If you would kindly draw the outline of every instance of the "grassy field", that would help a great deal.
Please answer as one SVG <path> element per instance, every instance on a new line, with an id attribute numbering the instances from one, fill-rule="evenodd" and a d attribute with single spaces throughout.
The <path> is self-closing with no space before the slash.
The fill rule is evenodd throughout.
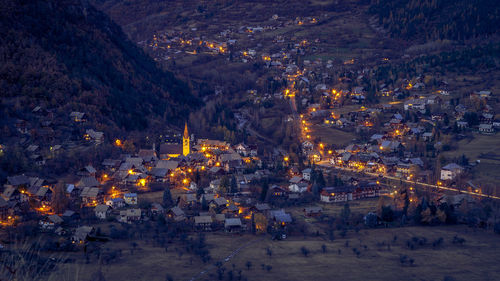
<path id="1" fill-rule="evenodd" d="M 473 140 L 467 139 L 462 140 L 457 143 L 457 149 L 453 151 L 443 154 L 447 157 L 459 157 L 464 153 L 469 159 L 473 161 L 477 159 L 481 160 L 481 163 L 500 164 L 500 138 L 495 135 L 487 135 L 475 134 Z"/>
<path id="2" fill-rule="evenodd" d="M 221 260 L 227 272 L 234 267 L 235 277 L 238 270 L 242 270 L 242 275 L 249 280 L 386 280 L 442 280 L 444 276 L 451 276 L 457 280 L 493 280 L 500 275 L 500 269 L 497 265 L 500 240 L 494 234 L 461 226 L 449 227 L 414 227 L 387 229 L 362 230 L 358 233 L 349 232 L 346 238 L 327 241 L 317 238 L 292 238 L 282 241 L 271 241 L 269 237 L 248 235 L 238 236 L 222 234 L 208 234 L 207 241 L 214 261 Z M 165 280 L 167 273 L 175 280 L 189 280 L 200 272 L 207 271 L 195 280 L 217 280 L 214 266 L 200 263 L 199 258 L 186 255 L 179 257 L 173 249 L 166 252 L 161 248 L 155 248 L 139 240 L 137 249 L 132 255 L 127 249 L 131 247 L 125 242 L 114 242 L 108 247 L 118 247 L 124 249 L 122 258 L 118 261 L 100 268 L 107 280 Z M 81 261 L 76 265 L 70 265 L 55 272 L 53 280 L 90 280 L 90 275 L 100 267 L 94 263 L 88 264 Z M 427 238 L 427 244 L 414 250 L 407 249 L 406 241 L 416 236 Z M 413 266 L 400 264 L 400 255 L 405 255 L 415 260 Z M 249 242 L 253 243 L 242 249 L 231 259 L 224 263 L 224 259 L 236 249 Z M 429 244 L 440 237 L 444 239 L 444 244 L 435 250 Z M 466 240 L 465 245 L 458 245 L 451 242 L 456 234 Z M 300 247 L 306 247 L 310 252 L 306 258 L 302 253 Z M 78 279 L 68 279 L 64 276 L 71 276 L 78 270 Z M 252 264 L 250 271 L 245 266 L 249 260 Z M 353 247 L 360 252 L 359 258 L 354 254 Z M 273 267 L 269 270 L 262 269 L 262 265 Z M 322 245 L 326 245 L 326 252 L 322 252 Z M 267 254 L 267 248 L 271 249 L 272 255 Z"/>
<path id="3" fill-rule="evenodd" d="M 339 130 L 334 128 L 326 127 L 319 125 L 311 125 L 312 135 L 321 138 L 322 142 L 327 144 L 332 145 L 344 146 L 350 143 L 354 139 L 357 137 L 354 134 Z"/>
<path id="4" fill-rule="evenodd" d="M 443 154 L 448 158 L 460 157 L 463 153 L 470 161 L 481 160 L 480 164 L 473 168 L 473 172 L 476 179 L 482 184 L 488 183 L 496 186 L 500 179 L 500 175 L 498 172 L 500 168 L 500 138 L 496 135 L 486 135 L 476 134 L 472 140 L 466 139 L 460 141 L 456 150 Z"/>
<path id="5" fill-rule="evenodd" d="M 384 229 L 363 231 L 358 234 L 351 234 L 345 239 L 340 239 L 333 242 L 327 242 L 319 240 L 305 240 L 301 239 L 277 242 L 266 240 L 254 247 L 248 248 L 235 258 L 234 262 L 238 268 L 244 265 L 248 259 L 257 267 L 248 273 L 249 280 L 440 280 L 447 275 L 453 276 L 457 280 L 492 280 L 500 273 L 494 262 L 498 259 L 497 251 L 500 244 L 497 237 L 479 232 L 475 233 L 461 227 L 417 228 Z M 405 244 L 406 240 L 414 236 L 423 236 L 431 241 L 443 236 L 445 242 L 442 249 L 435 250 L 428 246 L 415 250 L 408 250 Z M 415 260 L 415 266 L 401 266 L 399 259 L 401 254 L 409 256 Z M 457 246 L 450 243 L 457 232 L 468 241 L 465 246 Z M 310 257 L 304 257 L 299 249 L 304 246 L 311 251 Z M 259 268 L 261 264 L 269 264 L 274 268 L 268 273 Z M 377 243 L 382 242 L 391 243 L 390 251 L 385 247 L 378 247 Z M 359 259 L 353 252 L 352 248 L 356 248 L 362 252 Z M 266 247 L 271 248 L 273 253 L 272 258 L 266 255 Z M 324 243 L 327 247 L 327 252 L 323 254 L 321 247 Z M 397 238 L 396 242 L 391 242 L 396 234 Z M 344 246 L 349 240 L 349 247 Z"/>

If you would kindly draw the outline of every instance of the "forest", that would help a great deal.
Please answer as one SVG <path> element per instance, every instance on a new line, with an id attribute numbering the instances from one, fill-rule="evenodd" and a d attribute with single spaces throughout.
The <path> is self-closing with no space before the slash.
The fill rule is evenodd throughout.
<path id="1" fill-rule="evenodd" d="M 489 36 L 497 32 L 500 21 L 500 6 L 497 1 L 483 0 L 406 0 L 399 1 L 384 0 L 373 0 L 369 12 L 379 17 L 379 23 L 384 29 L 388 30 L 391 36 L 406 39 L 430 40 L 447 39 L 461 41 L 484 36 Z"/>
<path id="2" fill-rule="evenodd" d="M 110 20 L 108 16 L 82 1 L 17 1 L 5 0 L 0 8 L 0 91 L 2 102 L 0 108 L 7 117 L 20 118 L 37 106 L 48 109 L 56 109 L 56 114 L 68 116 L 71 111 L 85 112 L 94 121 L 116 129 L 133 130 L 143 129 L 147 127 L 151 118 L 174 124 L 182 123 L 182 112 L 197 108 L 202 103 L 192 95 L 187 84 L 175 78 L 173 74 L 159 68 L 153 60 L 127 38 L 119 26 Z"/>

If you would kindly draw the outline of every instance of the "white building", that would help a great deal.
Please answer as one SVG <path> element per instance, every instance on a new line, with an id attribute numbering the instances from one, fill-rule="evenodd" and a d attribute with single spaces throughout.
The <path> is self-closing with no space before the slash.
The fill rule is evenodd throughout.
<path id="1" fill-rule="evenodd" d="M 451 163 L 447 165 L 443 167 L 442 166 L 440 178 L 442 180 L 452 180 L 462 173 L 463 169 L 461 166 L 455 163 Z"/>
<path id="2" fill-rule="evenodd" d="M 100 219 L 106 219 L 109 210 L 109 206 L 108 205 L 100 204 L 101 205 L 97 205 L 94 210 L 95 212 L 96 217 Z"/>
<path id="3" fill-rule="evenodd" d="M 136 205 L 137 203 L 137 194 L 135 193 L 127 193 L 125 194 L 124 195 L 124 200 L 126 204 L 132 205 Z"/>

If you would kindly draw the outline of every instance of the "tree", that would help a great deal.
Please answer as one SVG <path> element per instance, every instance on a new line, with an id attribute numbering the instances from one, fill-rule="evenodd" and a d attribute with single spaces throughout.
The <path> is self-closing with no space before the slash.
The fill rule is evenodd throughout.
<path id="1" fill-rule="evenodd" d="M 388 222 L 392 222 L 394 218 L 394 214 L 392 208 L 389 206 L 383 206 L 382 208 L 382 212 L 381 217 L 383 221 Z"/>
<path id="2" fill-rule="evenodd" d="M 198 197 L 202 196 L 205 192 L 203 188 L 202 189 L 201 185 L 198 184 L 197 191 L 196 193 Z"/>
<path id="3" fill-rule="evenodd" d="M 201 206 L 202 210 L 208 210 L 208 204 L 206 199 L 205 196 L 203 196 L 201 202 Z"/>
<path id="4" fill-rule="evenodd" d="M 272 257 L 272 253 L 273 253 L 271 249 L 272 248 L 267 247 L 269 248 L 266 248 L 266 254 L 270 257 Z"/>
<path id="5" fill-rule="evenodd" d="M 260 200 L 263 201 L 265 200 L 269 189 L 269 187 L 267 179 L 265 179 L 262 183 L 261 189 Z"/>
<path id="6" fill-rule="evenodd" d="M 236 177 L 234 175 L 231 177 L 230 186 L 230 192 L 233 193 L 233 194 L 238 192 L 238 189 Z"/>
<path id="7" fill-rule="evenodd" d="M 163 195 L 163 204 L 166 209 L 170 208 L 174 206 L 174 202 L 172 198 L 172 197 L 169 186 L 166 188 L 165 189 Z"/>
<path id="8" fill-rule="evenodd" d="M 376 214 L 371 212 L 365 216 L 365 225 L 372 228 L 377 226 L 378 218 Z"/>
<path id="9" fill-rule="evenodd" d="M 229 192 L 230 185 L 230 181 L 228 176 L 223 176 L 221 179 L 219 188 L 219 192 L 220 194 L 224 194 Z"/>
<path id="10" fill-rule="evenodd" d="M 315 198 L 318 199 L 320 196 L 321 190 L 320 186 L 316 183 L 314 183 L 312 187 L 312 192 Z"/>
<path id="11" fill-rule="evenodd" d="M 132 141 L 126 140 L 123 144 L 123 150 L 129 153 L 134 153 L 136 150 L 134 143 Z"/>
<path id="12" fill-rule="evenodd" d="M 301 249 L 301 253 L 306 257 L 308 256 L 310 252 L 309 249 L 304 246 L 302 246 Z"/>
<path id="13" fill-rule="evenodd" d="M 322 171 L 316 171 L 316 174 L 315 181 L 318 185 L 320 187 L 320 191 L 324 188 L 326 184 L 325 181 Z"/>
<path id="14" fill-rule="evenodd" d="M 69 202 L 68 198 L 66 196 L 64 189 L 64 184 L 60 181 L 54 188 L 51 204 L 53 209 L 55 213 L 61 213 L 65 211 L 67 209 Z"/>
<path id="15" fill-rule="evenodd" d="M 347 223 L 349 221 L 350 215 L 351 214 L 350 207 L 348 203 L 347 202 L 344 206 L 344 207 L 341 213 L 341 218 L 343 219 L 344 223 Z"/>

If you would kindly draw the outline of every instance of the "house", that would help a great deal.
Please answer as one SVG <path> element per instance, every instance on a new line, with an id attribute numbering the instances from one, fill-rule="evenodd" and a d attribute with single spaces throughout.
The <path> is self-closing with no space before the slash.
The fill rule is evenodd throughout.
<path id="1" fill-rule="evenodd" d="M 78 243 L 82 243 L 86 241 L 91 233 L 94 231 L 94 228 L 90 226 L 82 226 L 78 228 L 77 228 L 71 239 L 74 242 Z"/>
<path id="2" fill-rule="evenodd" d="M 220 197 L 213 199 L 211 203 L 210 202 L 210 207 L 215 208 L 217 208 L 221 209 L 226 207 L 228 203 L 228 200 L 223 197 Z"/>
<path id="3" fill-rule="evenodd" d="M 311 179 L 312 170 L 311 168 L 307 168 L 302 171 L 302 178 L 308 181 L 312 180 Z"/>
<path id="4" fill-rule="evenodd" d="M 124 210 L 120 211 L 119 221 L 122 222 L 127 223 L 131 223 L 137 221 L 138 221 L 141 219 L 142 213 L 141 209 L 126 209 L 128 210 Z"/>
<path id="5" fill-rule="evenodd" d="M 235 148 L 236 152 L 243 156 L 247 156 L 249 153 L 249 148 L 246 144 L 242 143 L 241 143 L 235 146 Z"/>
<path id="6" fill-rule="evenodd" d="M 85 113 L 79 112 L 71 112 L 70 115 L 69 115 L 74 122 L 84 122 L 86 121 L 85 116 L 86 118 Z"/>
<path id="7" fill-rule="evenodd" d="M 212 217 L 207 215 L 203 215 L 205 216 L 195 216 L 194 219 L 194 223 L 196 228 L 200 230 L 205 230 L 207 231 L 212 229 L 212 227 L 211 227 L 213 222 Z"/>
<path id="8" fill-rule="evenodd" d="M 154 167 L 156 168 L 152 168 L 149 173 L 152 177 L 153 176 L 156 181 L 163 182 L 167 181 L 168 170 L 165 168 L 158 168 Z"/>
<path id="9" fill-rule="evenodd" d="M 351 186 L 341 186 L 337 187 L 326 187 L 321 191 L 320 198 L 321 201 L 326 203 L 345 202 L 353 200 L 353 187 Z"/>
<path id="10" fill-rule="evenodd" d="M 164 168 L 171 172 L 175 170 L 179 165 L 179 161 L 171 160 L 159 160 L 156 164 L 156 168 Z"/>
<path id="11" fill-rule="evenodd" d="M 304 154 L 309 154 L 309 152 L 310 152 L 314 149 L 314 145 L 309 141 L 304 141 L 302 144 L 302 149 Z"/>
<path id="12" fill-rule="evenodd" d="M 352 199 L 355 200 L 366 198 L 371 198 L 378 197 L 380 194 L 380 185 L 375 182 L 362 182 L 357 185 L 353 191 L 352 195 Z"/>
<path id="13" fill-rule="evenodd" d="M 177 222 L 185 220 L 186 218 L 184 211 L 177 206 L 173 207 L 166 213 L 166 217 L 172 220 Z"/>
<path id="14" fill-rule="evenodd" d="M 220 181 L 221 183 L 220 179 L 216 179 L 211 181 L 209 187 L 211 188 L 209 189 L 215 190 L 219 189 L 220 185 Z"/>
<path id="15" fill-rule="evenodd" d="M 82 189 L 86 187 L 98 187 L 99 185 L 99 183 L 95 177 L 91 176 L 85 176 L 87 177 L 82 177 L 79 182 L 75 185 L 77 188 Z"/>
<path id="16" fill-rule="evenodd" d="M 137 157 L 128 157 L 125 159 L 125 163 L 131 163 L 132 165 L 132 167 L 134 167 L 138 169 L 142 169 L 143 168 L 143 164 L 144 162 L 143 158 Z"/>
<path id="17" fill-rule="evenodd" d="M 97 145 L 101 144 L 104 140 L 104 134 L 103 132 L 95 131 L 92 129 L 88 129 L 86 130 L 85 139 L 87 140 L 91 140 Z"/>
<path id="18" fill-rule="evenodd" d="M 292 192 L 301 193 L 306 192 L 309 186 L 307 183 L 303 182 L 298 182 L 300 183 L 293 183 L 289 185 L 289 190 Z"/>
<path id="19" fill-rule="evenodd" d="M 463 172 L 464 168 L 459 165 L 455 163 L 451 163 L 447 165 L 443 167 L 442 166 L 440 177 L 441 180 L 452 180 L 456 178 L 457 176 Z"/>
<path id="20" fill-rule="evenodd" d="M 283 209 L 279 210 L 271 210 L 269 214 L 271 220 L 276 224 L 280 226 L 285 226 L 290 223 L 292 222 L 292 218 L 290 214 L 286 213 Z"/>
<path id="21" fill-rule="evenodd" d="M 109 205 L 99 204 L 94 209 L 96 217 L 100 219 L 106 219 L 109 211 Z"/>
<path id="22" fill-rule="evenodd" d="M 61 216 L 66 223 L 69 223 L 80 219 L 80 217 L 79 213 L 76 212 L 71 210 L 66 210 Z"/>
<path id="23" fill-rule="evenodd" d="M 91 165 L 88 165 L 78 171 L 77 174 L 79 176 L 95 177 L 96 172 L 97 172 L 95 168 Z"/>
<path id="24" fill-rule="evenodd" d="M 121 162 L 120 160 L 108 159 L 104 159 L 102 163 L 100 164 L 106 169 L 112 171 L 114 171 L 120 166 Z"/>
<path id="25" fill-rule="evenodd" d="M 397 176 L 401 177 L 405 177 L 409 175 L 410 173 L 410 171 L 411 165 L 407 163 L 401 163 L 403 162 L 396 164 L 396 172 Z"/>
<path id="26" fill-rule="evenodd" d="M 125 202 L 123 198 L 112 198 L 107 201 L 106 200 L 106 205 L 107 205 L 115 209 L 124 207 L 125 206 Z"/>
<path id="27" fill-rule="evenodd" d="M 216 166 L 213 167 L 209 169 L 209 173 L 213 175 L 223 175 L 224 173 L 224 169 L 220 167 Z"/>
<path id="28" fill-rule="evenodd" d="M 60 217 L 57 215 L 50 215 L 45 218 L 39 221 L 39 224 L 42 229 L 54 229 L 56 225 L 59 225 L 65 221 Z"/>
<path id="29" fill-rule="evenodd" d="M 213 201 L 215 198 L 215 194 L 213 193 L 205 193 L 200 196 L 200 203 L 202 203 L 204 199 L 206 203 Z"/>
<path id="30" fill-rule="evenodd" d="M 99 203 L 101 203 L 103 199 L 103 195 L 101 190 L 99 188 L 95 187 L 85 187 L 80 194 L 81 199 L 82 197 L 82 202 L 87 205 L 94 206 L 95 206 Z"/>
<path id="31" fill-rule="evenodd" d="M 15 203 L 27 202 L 29 198 L 23 190 L 21 192 L 18 188 L 11 186 L 7 186 L 1 196 L 5 201 L 10 202 L 17 202 Z"/>
<path id="32" fill-rule="evenodd" d="M 163 214 L 165 211 L 163 207 L 160 203 L 152 203 L 151 206 L 151 214 L 156 215 Z"/>
<path id="33" fill-rule="evenodd" d="M 124 200 L 126 204 L 131 205 L 136 205 L 138 202 L 137 193 L 125 193 L 124 196 Z"/>
<path id="34" fill-rule="evenodd" d="M 476 202 L 473 197 L 467 194 L 459 194 L 453 195 L 445 194 L 440 198 L 436 200 L 441 204 L 445 203 L 456 208 L 457 208 L 464 203 L 469 204 Z"/>
<path id="35" fill-rule="evenodd" d="M 224 227 L 226 232 L 237 232 L 241 231 L 242 227 L 242 223 L 240 218 L 226 218 L 225 220 Z"/>
<path id="36" fill-rule="evenodd" d="M 398 141 L 394 141 L 384 140 L 379 147 L 380 152 L 394 152 L 398 150 L 402 147 L 402 144 Z"/>
<path id="37" fill-rule="evenodd" d="M 144 149 L 140 149 L 138 153 L 138 157 L 142 159 L 143 159 L 144 162 L 152 162 L 158 159 L 156 153 L 156 151 L 152 150 Z"/>
<path id="38" fill-rule="evenodd" d="M 309 217 L 317 216 L 321 215 L 322 211 L 322 207 L 316 206 L 312 206 L 314 207 L 307 207 L 303 209 L 305 215 Z"/>
<path id="39" fill-rule="evenodd" d="M 483 134 L 492 134 L 494 131 L 493 125 L 491 124 L 480 124 L 479 127 L 479 132 L 481 132 Z"/>
<path id="40" fill-rule="evenodd" d="M 196 194 L 190 193 L 186 193 L 188 194 L 183 194 L 180 198 L 180 204 L 183 206 L 191 206 L 195 204 L 196 204 L 197 201 Z M 208 200 L 207 202 L 209 202 Z"/>
<path id="41" fill-rule="evenodd" d="M 431 141 L 433 137 L 433 133 L 431 132 L 426 132 L 422 134 L 422 137 L 424 141 Z"/>
<path id="42" fill-rule="evenodd" d="M 162 159 L 166 159 L 179 157 L 182 153 L 183 152 L 183 148 L 182 144 L 172 143 L 166 143 L 160 145 L 160 158 Z"/>
<path id="43" fill-rule="evenodd" d="M 466 121 L 457 121 L 456 123 L 458 128 L 462 129 L 467 128 L 468 128 L 468 122 Z"/>
<path id="44" fill-rule="evenodd" d="M 424 110 L 425 110 L 426 100 L 424 99 L 411 99 L 404 102 L 404 110 L 406 111 L 411 109 Z"/>
<path id="45" fill-rule="evenodd" d="M 303 178 L 300 176 L 295 176 L 293 177 L 289 180 L 290 185 L 291 184 L 296 184 L 301 182 L 305 182 Z"/>
<path id="46" fill-rule="evenodd" d="M 258 203 L 253 207 L 251 209 L 252 211 L 264 214 L 266 217 L 271 209 L 270 206 L 266 203 Z"/>
<path id="47" fill-rule="evenodd" d="M 274 185 L 270 187 L 268 192 L 270 192 L 271 196 L 276 197 L 274 198 L 281 197 L 285 197 L 287 195 L 287 191 L 283 188 L 277 185 Z"/>

